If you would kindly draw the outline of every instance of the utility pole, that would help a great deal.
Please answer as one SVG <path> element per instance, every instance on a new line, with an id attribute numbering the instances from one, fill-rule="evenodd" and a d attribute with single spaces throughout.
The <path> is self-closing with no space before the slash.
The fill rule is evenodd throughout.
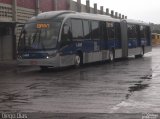
<path id="1" fill-rule="evenodd" d="M 90 13 L 90 1 L 88 0 L 86 0 L 86 12 L 89 13 Z"/>
<path id="2" fill-rule="evenodd" d="M 94 3 L 94 14 L 97 14 L 97 3 Z"/>
<path id="3" fill-rule="evenodd" d="M 81 12 L 81 0 L 77 0 L 77 11 L 80 12 Z"/>
<path id="4" fill-rule="evenodd" d="M 36 14 L 37 16 L 40 12 L 40 1 L 38 0 L 36 0 Z"/>
<path id="5" fill-rule="evenodd" d="M 59 10 L 58 9 L 58 1 L 56 0 L 54 0 L 54 5 L 55 3 L 54 8 L 55 6 L 55 11 Z"/>
<path id="6" fill-rule="evenodd" d="M 12 21 L 16 21 L 15 22 L 17 21 L 17 0 L 12 0 L 12 7 L 13 11 L 12 9 L 13 14 Z"/>

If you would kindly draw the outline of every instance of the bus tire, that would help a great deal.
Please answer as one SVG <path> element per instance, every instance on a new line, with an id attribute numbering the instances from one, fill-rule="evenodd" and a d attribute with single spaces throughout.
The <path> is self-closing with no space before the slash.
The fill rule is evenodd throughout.
<path id="1" fill-rule="evenodd" d="M 80 67 L 83 63 L 83 58 L 81 54 L 79 53 L 78 52 L 75 56 L 74 63 L 75 67 Z"/>
<path id="2" fill-rule="evenodd" d="M 110 50 L 109 53 L 109 61 L 112 62 L 115 60 L 115 54 L 114 50 Z"/>

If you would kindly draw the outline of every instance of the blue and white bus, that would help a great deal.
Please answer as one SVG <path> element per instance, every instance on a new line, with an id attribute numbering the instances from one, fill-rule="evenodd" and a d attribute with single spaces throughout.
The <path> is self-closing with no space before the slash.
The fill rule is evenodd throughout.
<path id="1" fill-rule="evenodd" d="M 25 25 L 20 36 L 19 44 L 18 49 L 18 65 L 33 65 L 40 66 L 41 68 L 70 66 L 71 65 L 79 66 L 86 63 L 109 60 L 113 61 L 116 58 L 126 58 L 133 55 L 138 56 L 143 56 L 143 54 L 151 51 L 151 33 L 150 29 L 149 24 L 143 22 L 131 20 L 125 20 L 115 19 L 109 16 L 96 14 L 80 13 L 75 12 L 71 11 L 54 11 L 42 13 L 30 19 Z"/>

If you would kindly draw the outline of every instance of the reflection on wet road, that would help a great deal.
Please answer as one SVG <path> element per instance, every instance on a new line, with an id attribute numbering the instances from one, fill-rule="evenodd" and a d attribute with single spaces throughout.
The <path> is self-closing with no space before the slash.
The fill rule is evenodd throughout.
<path id="1" fill-rule="evenodd" d="M 119 61 L 112 64 L 93 64 L 77 69 L 71 68 L 63 70 L 58 71 L 52 70 L 45 72 L 38 71 L 38 68 L 26 69 L 21 68 L 14 72 L 0 74 L 1 75 L 0 86 L 0 111 L 11 111 L 34 112 L 59 112 L 63 113 L 74 112 L 78 112 L 107 113 L 124 113 L 129 112 L 129 113 L 152 112 L 158 112 L 160 109 L 159 105 L 160 95 L 160 81 L 158 80 L 160 77 L 160 58 L 159 54 L 160 48 L 154 48 L 152 53 L 147 54 L 142 58 L 136 59 L 132 57 L 125 61 Z"/>

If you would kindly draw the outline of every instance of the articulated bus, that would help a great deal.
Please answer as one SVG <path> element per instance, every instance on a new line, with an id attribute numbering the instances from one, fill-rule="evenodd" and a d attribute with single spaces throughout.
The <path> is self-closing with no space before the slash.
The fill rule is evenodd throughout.
<path id="1" fill-rule="evenodd" d="M 133 55 L 136 56 L 142 56 L 146 53 L 151 51 L 151 33 L 150 29 L 149 24 L 143 22 L 131 20 L 125 20 L 115 19 L 109 16 L 96 14 L 83 13 L 79 13 L 71 11 L 54 11 L 42 13 L 30 19 L 25 25 L 21 33 L 19 41 L 18 50 L 18 56 L 17 60 L 19 65 L 33 65 L 40 66 L 42 69 L 50 67 L 62 67 L 74 65 L 79 66 L 86 63 L 109 60 L 112 61 L 117 58 L 126 58 Z"/>

